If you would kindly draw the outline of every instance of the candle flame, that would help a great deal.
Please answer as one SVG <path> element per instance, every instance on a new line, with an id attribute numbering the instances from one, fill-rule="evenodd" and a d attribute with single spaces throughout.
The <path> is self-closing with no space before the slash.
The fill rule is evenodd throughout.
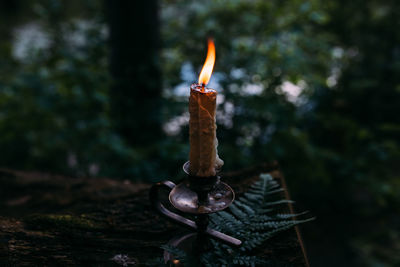
<path id="1" fill-rule="evenodd" d="M 204 86 L 205 85 L 207 85 L 211 77 L 215 61 L 215 47 L 214 43 L 212 39 L 208 39 L 208 50 L 206 59 L 200 74 L 198 83 Z"/>

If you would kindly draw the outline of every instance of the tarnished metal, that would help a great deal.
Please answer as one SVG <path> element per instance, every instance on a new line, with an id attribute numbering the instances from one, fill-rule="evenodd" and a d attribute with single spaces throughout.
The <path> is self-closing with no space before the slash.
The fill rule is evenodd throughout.
<path id="1" fill-rule="evenodd" d="M 196 231 L 198 236 L 197 240 L 203 240 L 202 236 L 208 236 L 233 246 L 240 246 L 242 242 L 235 238 L 215 230 L 208 227 L 208 214 L 220 211 L 228 207 L 234 201 L 234 192 L 231 187 L 220 181 L 220 176 L 206 177 L 194 177 L 189 175 L 189 161 L 183 165 L 184 172 L 188 174 L 187 179 L 181 183 L 177 185 L 169 181 L 166 181 L 155 184 L 150 191 L 150 198 L 154 207 L 162 214 L 174 221 Z M 169 197 L 170 203 L 177 209 L 185 213 L 196 215 L 196 220 L 194 221 L 186 218 L 167 209 L 161 202 L 159 198 L 159 190 L 162 188 L 170 190 Z"/>
<path id="2" fill-rule="evenodd" d="M 226 208 L 233 202 L 234 198 L 234 193 L 232 189 L 227 184 L 218 181 L 213 187 L 210 191 L 205 191 L 205 197 L 203 200 L 199 200 L 199 192 L 196 192 L 191 189 L 189 184 L 184 182 L 174 187 L 171 191 L 169 195 L 169 199 L 172 205 L 177 209 L 181 211 L 186 213 L 197 214 L 207 214 L 217 212 L 222 210 Z"/>

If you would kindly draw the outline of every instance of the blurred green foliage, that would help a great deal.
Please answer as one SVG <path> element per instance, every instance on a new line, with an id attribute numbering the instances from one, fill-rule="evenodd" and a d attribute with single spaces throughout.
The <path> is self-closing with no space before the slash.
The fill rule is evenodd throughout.
<path id="1" fill-rule="evenodd" d="M 153 181 L 171 177 L 182 177 L 181 166 L 188 156 L 187 95 L 181 90 L 194 82 L 205 57 L 205 39 L 211 35 L 216 42 L 217 60 L 211 84 L 218 90 L 220 101 L 217 120 L 220 156 L 225 160 L 224 170 L 233 170 L 267 161 L 278 160 L 287 178 L 294 199 L 313 211 L 320 223 L 318 229 L 305 230 L 310 241 L 311 261 L 317 264 L 336 253 L 337 257 L 328 266 L 377 265 L 382 266 L 400 264 L 395 252 L 400 246 L 399 225 L 400 179 L 399 175 L 400 105 L 400 33 L 397 29 L 400 2 L 387 0 L 349 1 L 297 1 L 229 0 L 207 1 L 163 1 L 161 5 L 163 93 L 163 109 L 166 138 L 154 141 L 154 148 L 132 148 L 113 130 L 109 110 L 110 80 L 107 63 L 107 29 L 100 1 L 51 1 L 32 1 L 33 14 L 27 23 L 37 23 L 45 34 L 46 46 L 39 48 L 33 45 L 23 57 L 13 55 L 16 42 L 12 34 L 0 44 L 0 166 L 58 172 L 73 175 L 110 176 Z M 322 238 L 329 240 L 321 247 Z"/>

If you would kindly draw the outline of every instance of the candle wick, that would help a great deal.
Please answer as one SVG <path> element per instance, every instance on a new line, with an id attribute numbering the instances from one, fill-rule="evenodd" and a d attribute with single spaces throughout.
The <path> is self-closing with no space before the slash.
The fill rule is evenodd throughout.
<path id="1" fill-rule="evenodd" d="M 205 84 L 203 82 L 201 85 L 201 91 L 204 92 L 205 88 Z"/>

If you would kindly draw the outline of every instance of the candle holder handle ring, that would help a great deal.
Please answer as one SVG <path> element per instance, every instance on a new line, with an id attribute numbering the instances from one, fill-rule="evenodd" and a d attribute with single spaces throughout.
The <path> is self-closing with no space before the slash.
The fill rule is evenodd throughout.
<path id="1" fill-rule="evenodd" d="M 169 181 L 162 181 L 164 182 L 159 182 L 155 184 L 151 187 L 150 193 L 150 197 L 153 207 L 157 209 L 161 214 L 175 222 L 195 230 L 197 229 L 195 222 L 182 216 L 171 211 L 164 206 L 161 202 L 159 198 L 159 190 L 163 188 L 165 189 L 169 189 L 170 191 L 176 187 L 176 186 L 173 182 Z"/>

